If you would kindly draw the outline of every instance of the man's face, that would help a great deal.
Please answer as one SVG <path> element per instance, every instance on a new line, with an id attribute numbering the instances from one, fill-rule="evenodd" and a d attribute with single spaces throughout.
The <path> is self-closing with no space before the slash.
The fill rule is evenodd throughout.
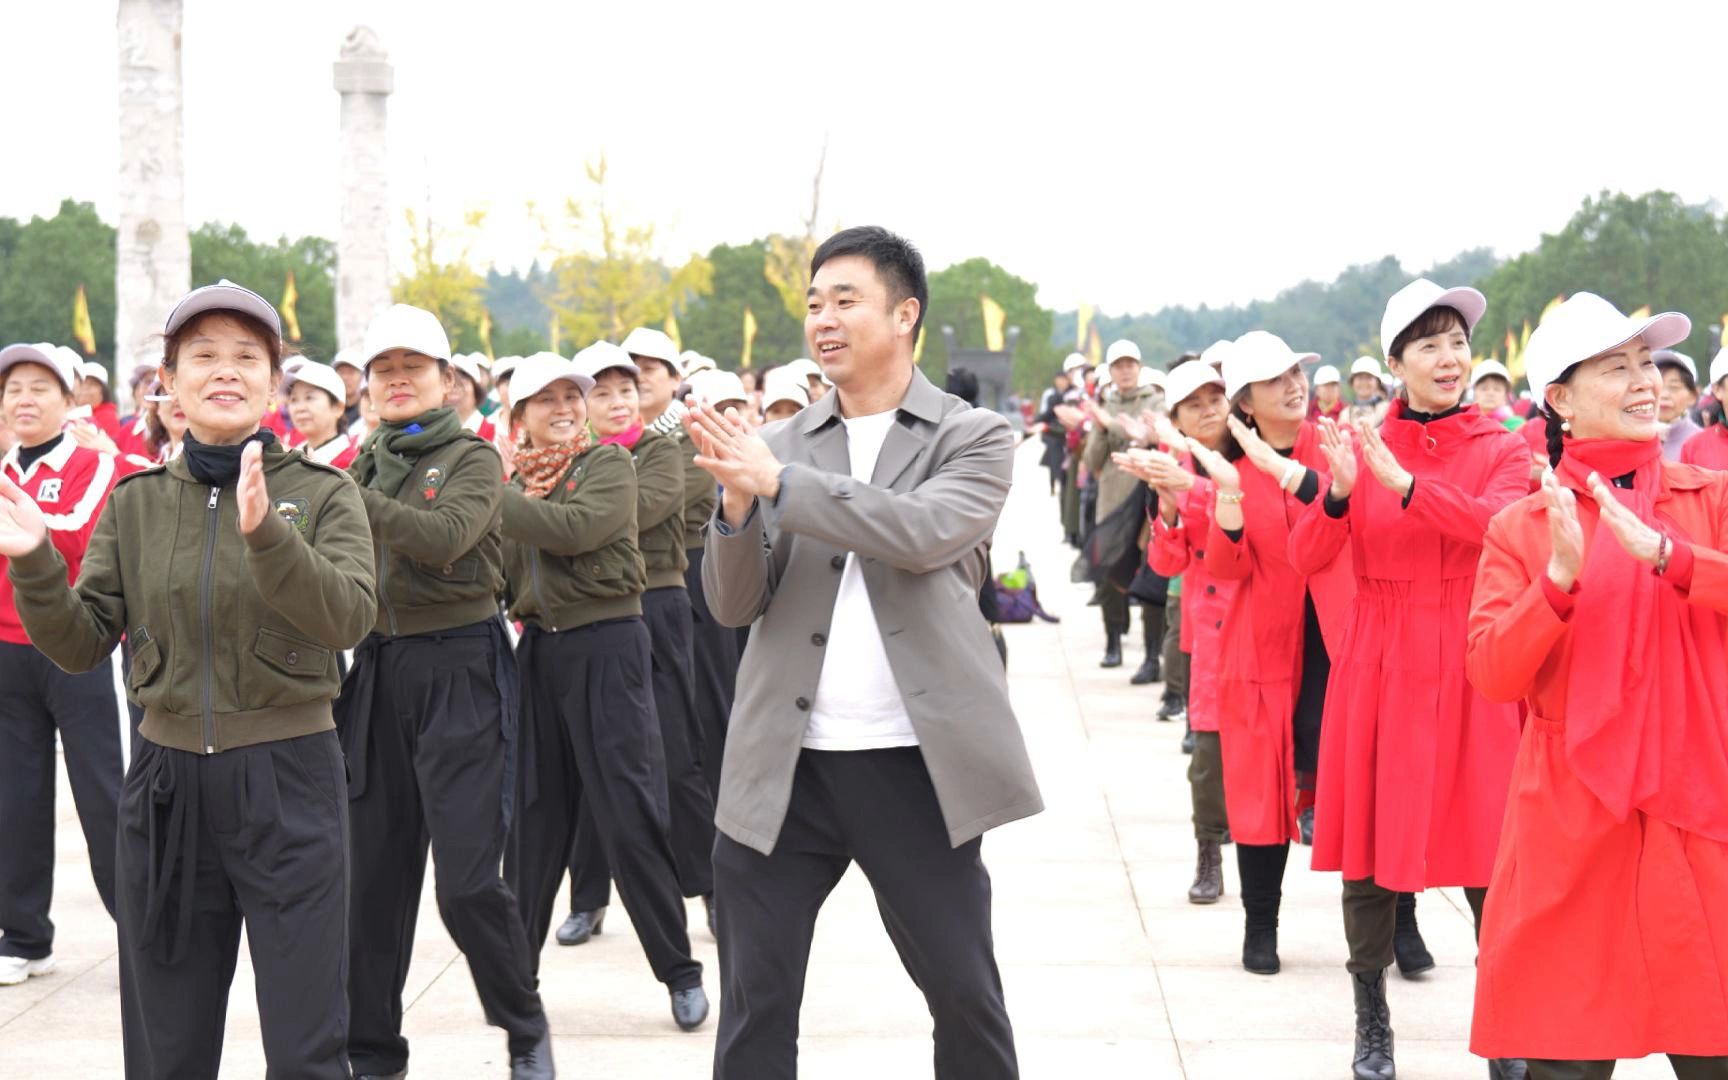
<path id="1" fill-rule="evenodd" d="M 1134 390 L 1137 386 L 1142 364 L 1131 357 L 1121 357 L 1110 364 L 1109 371 L 1112 382 L 1120 393 L 1126 394 Z"/>
<path id="2" fill-rule="evenodd" d="M 632 355 L 640 370 L 638 381 L 641 414 L 645 420 L 657 420 L 669 404 L 681 380 L 665 361 L 652 357 Z"/>
<path id="3" fill-rule="evenodd" d="M 909 358 L 919 313 L 917 300 L 909 298 L 895 302 L 871 260 L 860 256 L 844 256 L 828 260 L 818 270 L 807 293 L 806 336 L 809 349 L 827 377 L 839 387 L 869 384 L 894 369 L 903 353 Z"/>

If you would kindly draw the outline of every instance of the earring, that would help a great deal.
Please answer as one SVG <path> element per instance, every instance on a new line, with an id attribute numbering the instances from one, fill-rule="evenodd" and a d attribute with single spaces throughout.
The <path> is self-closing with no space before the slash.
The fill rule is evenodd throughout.
<path id="1" fill-rule="evenodd" d="M 1571 430 L 1571 425 L 1569 420 L 1563 420 L 1561 427 L 1562 431 L 1569 433 Z"/>

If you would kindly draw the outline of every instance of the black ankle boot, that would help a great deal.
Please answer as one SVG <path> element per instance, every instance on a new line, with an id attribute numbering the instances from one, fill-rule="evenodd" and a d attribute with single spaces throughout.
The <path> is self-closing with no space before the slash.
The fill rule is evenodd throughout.
<path id="1" fill-rule="evenodd" d="M 1393 1034 L 1389 1020 L 1389 1008 L 1386 995 L 1384 970 L 1369 974 L 1354 974 L 1352 978 L 1355 998 L 1355 1047 L 1353 1063 L 1353 1077 L 1357 1080 L 1394 1080 L 1396 1073 L 1393 1048 Z"/>
<path id="2" fill-rule="evenodd" d="M 1434 970 L 1436 961 L 1425 944 L 1416 922 L 1416 897 L 1410 893 L 1399 893 L 1397 899 L 1394 940 L 1393 944 L 1396 962 L 1401 976 L 1409 978 Z"/>
<path id="3" fill-rule="evenodd" d="M 1143 605 L 1142 614 L 1144 655 L 1143 663 L 1131 678 L 1131 685 L 1148 685 L 1162 680 L 1161 661 L 1161 652 L 1164 629 L 1164 609 Z"/>
<path id="4" fill-rule="evenodd" d="M 1122 666 L 1121 641 L 1121 633 L 1117 631 L 1108 631 L 1107 635 L 1105 653 L 1100 662 L 1100 668 L 1115 668 Z"/>
<path id="5" fill-rule="evenodd" d="M 1288 845 L 1238 845 L 1237 854 L 1245 929 L 1242 959 L 1244 968 L 1251 973 L 1263 975 L 1277 974 L 1281 967 L 1278 951 L 1278 927 L 1283 875 L 1288 855 Z"/>
<path id="6" fill-rule="evenodd" d="M 1142 664 L 1132 676 L 1130 681 L 1132 685 L 1147 685 L 1161 681 L 1161 666 L 1159 657 L 1154 654 L 1146 657 Z"/>

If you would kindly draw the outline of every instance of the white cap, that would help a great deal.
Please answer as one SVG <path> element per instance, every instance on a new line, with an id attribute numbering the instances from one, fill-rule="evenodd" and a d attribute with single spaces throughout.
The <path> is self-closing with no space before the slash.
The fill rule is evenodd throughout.
<path id="1" fill-rule="evenodd" d="M 1628 318 L 1603 297 L 1587 292 L 1574 294 L 1550 312 L 1533 333 L 1523 356 L 1532 396 L 1546 409 L 1545 388 L 1577 363 L 1610 351 L 1638 337 L 1654 351 L 1683 341 L 1691 331 L 1690 318 L 1677 312 L 1665 312 L 1641 319 Z"/>
<path id="2" fill-rule="evenodd" d="M 64 369 L 72 372 L 75 380 L 81 380 L 85 377 L 83 357 L 75 350 L 65 345 L 54 345 L 57 356 L 64 362 Z M 99 368 L 101 365 L 92 365 Z"/>
<path id="3" fill-rule="evenodd" d="M 485 371 L 478 361 L 481 354 L 466 354 L 458 353 L 449 358 L 451 366 L 474 381 L 477 388 L 484 388 L 486 384 Z"/>
<path id="4" fill-rule="evenodd" d="M 105 385 L 110 385 L 110 374 L 105 366 L 97 362 L 83 362 L 79 364 L 78 370 L 81 378 L 94 379 Z"/>
<path id="5" fill-rule="evenodd" d="M 1509 370 L 1500 362 L 1493 359 L 1487 359 L 1476 365 L 1472 371 L 1470 379 L 1470 385 L 1472 389 L 1484 378 L 1492 376 L 1497 376 L 1505 380 L 1509 387 L 1514 383 Z"/>
<path id="6" fill-rule="evenodd" d="M 616 368 L 628 371 L 633 376 L 640 375 L 640 370 L 627 351 L 619 346 L 603 340 L 594 343 L 576 353 L 573 362 L 577 371 L 593 380 L 604 370 Z M 513 378 L 513 396 L 521 391 L 515 390 L 515 381 Z"/>
<path id="7" fill-rule="evenodd" d="M 1234 343 L 1228 339 L 1219 339 L 1201 353 L 1200 361 L 1207 364 L 1215 369 L 1221 370 L 1225 360 L 1232 348 Z"/>
<path id="8" fill-rule="evenodd" d="M 347 366 L 364 373 L 365 366 L 360 355 L 360 350 L 353 347 L 338 350 L 331 362 L 331 368 L 337 368 Z"/>
<path id="9" fill-rule="evenodd" d="M 1168 374 L 1165 389 L 1168 406 L 1172 412 L 1183 402 L 1205 385 L 1215 385 L 1222 389 L 1225 385 L 1223 378 L 1211 364 L 1202 359 L 1181 363 Z"/>
<path id="10" fill-rule="evenodd" d="M 1320 355 L 1313 353 L 1296 353 L 1278 336 L 1263 330 L 1249 331 L 1235 340 L 1225 358 L 1222 372 L 1227 396 L 1234 399 L 1239 392 L 1252 383 L 1279 377 L 1292 367 L 1318 360 Z"/>
<path id="11" fill-rule="evenodd" d="M 693 350 L 686 350 L 680 354 L 679 358 L 685 379 L 689 379 L 695 373 L 706 370 L 714 370 L 718 367 L 714 360 Z"/>
<path id="12" fill-rule="evenodd" d="M 1140 349 L 1134 342 L 1126 339 L 1118 339 L 1108 346 L 1105 356 L 1104 364 L 1107 368 L 1118 359 L 1131 358 L 1137 362 L 1142 360 Z"/>
<path id="13" fill-rule="evenodd" d="M 1446 306 L 1456 309 L 1464 320 L 1467 333 L 1472 332 L 1486 310 L 1487 302 L 1482 293 L 1468 286 L 1446 289 L 1426 279 L 1418 278 L 1405 286 L 1392 296 L 1387 303 L 1381 325 L 1381 342 L 1387 361 L 1391 359 L 1391 347 L 1397 336 L 1413 324 L 1430 308 Z"/>
<path id="14" fill-rule="evenodd" d="M 1333 385 L 1341 383 L 1341 375 L 1337 367 L 1330 365 L 1323 365 L 1317 369 L 1313 377 L 1313 385 L 1316 387 L 1324 385 Z"/>
<path id="15" fill-rule="evenodd" d="M 816 361 L 808 358 L 799 358 L 787 363 L 777 370 L 794 373 L 803 378 L 818 378 L 824 385 L 833 386 L 832 382 L 826 375 Z"/>
<path id="16" fill-rule="evenodd" d="M 1697 368 L 1693 359 L 1687 355 L 1668 348 L 1653 350 L 1652 358 L 1659 366 L 1668 363 L 1678 364 L 1686 369 L 1690 374 L 1695 383 L 1697 379 Z"/>
<path id="17" fill-rule="evenodd" d="M 564 380 L 572 382 L 585 397 L 592 388 L 595 380 L 578 369 L 575 361 L 549 351 L 542 351 L 516 361 L 511 384 L 511 400 L 517 404 L 526 401 L 554 382 Z"/>
<path id="18" fill-rule="evenodd" d="M 1711 363 L 1709 371 L 1710 384 L 1712 388 L 1728 376 L 1728 347 L 1722 347 L 1717 353 Z"/>
<path id="19" fill-rule="evenodd" d="M 810 405 L 808 387 L 794 379 L 774 379 L 771 374 L 767 381 L 762 406 L 764 413 L 775 404 L 785 401 L 793 402 L 801 409 Z"/>
<path id="20" fill-rule="evenodd" d="M 67 393 L 73 392 L 78 378 L 76 360 L 70 360 L 60 352 L 60 347 L 48 342 L 31 344 L 20 343 L 9 345 L 0 350 L 0 380 L 4 379 L 7 372 L 18 363 L 34 363 L 49 369 L 61 383 Z"/>
<path id="21" fill-rule="evenodd" d="M 221 310 L 237 311 L 257 319 L 274 332 L 277 337 L 281 338 L 281 322 L 275 307 L 258 294 L 227 279 L 221 279 L 218 283 L 193 290 L 180 299 L 170 313 L 165 325 L 165 335 L 172 335 L 193 317 L 210 311 Z"/>
<path id="22" fill-rule="evenodd" d="M 670 336 L 660 330 L 646 327 L 640 327 L 631 331 L 624 340 L 621 346 L 629 355 L 659 360 L 671 367 L 675 373 L 681 374 L 678 351 Z"/>
<path id="23" fill-rule="evenodd" d="M 376 314 L 367 327 L 361 352 L 363 371 L 380 355 L 393 349 L 401 348 L 446 362 L 452 361 L 448 336 L 436 317 L 427 310 L 404 304 L 393 304 Z"/>
<path id="24" fill-rule="evenodd" d="M 1385 376 L 1379 361 L 1371 357 L 1363 356 L 1353 362 L 1350 369 L 1350 374 L 1353 379 L 1356 375 L 1366 374 L 1372 375 L 1379 379 L 1384 380 Z"/>
<path id="25" fill-rule="evenodd" d="M 1062 373 L 1070 373 L 1076 370 L 1086 369 L 1091 366 L 1088 358 L 1083 353 L 1075 352 L 1069 354 L 1064 361 L 1062 367 Z"/>
<path id="26" fill-rule="evenodd" d="M 1166 386 L 1166 377 L 1164 372 L 1150 366 L 1143 366 L 1137 380 L 1138 387 L 1156 386 L 1162 389 Z"/>
<path id="27" fill-rule="evenodd" d="M 328 392 L 340 406 L 346 402 L 347 390 L 340 374 L 332 366 L 302 358 L 302 362 L 291 371 L 285 381 L 285 389 L 290 388 L 297 382 L 304 382 Z"/>
<path id="28" fill-rule="evenodd" d="M 748 396 L 738 375 L 732 372 L 715 369 L 709 369 L 697 373 L 689 377 L 691 393 L 701 401 L 708 404 L 717 404 L 729 401 L 747 402 Z"/>
<path id="29" fill-rule="evenodd" d="M 513 355 L 508 355 L 495 359 L 491 369 L 491 373 L 494 383 L 512 374 L 522 361 L 524 357 Z"/>

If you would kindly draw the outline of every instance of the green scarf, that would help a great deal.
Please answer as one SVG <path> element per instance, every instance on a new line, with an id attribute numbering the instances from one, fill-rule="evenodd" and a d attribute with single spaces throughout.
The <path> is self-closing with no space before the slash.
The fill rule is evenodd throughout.
<path id="1" fill-rule="evenodd" d="M 462 437 L 465 431 L 454 410 L 446 407 L 431 410 L 405 422 L 383 422 L 365 441 L 351 468 L 353 474 L 362 485 L 395 497 L 422 457 Z"/>

